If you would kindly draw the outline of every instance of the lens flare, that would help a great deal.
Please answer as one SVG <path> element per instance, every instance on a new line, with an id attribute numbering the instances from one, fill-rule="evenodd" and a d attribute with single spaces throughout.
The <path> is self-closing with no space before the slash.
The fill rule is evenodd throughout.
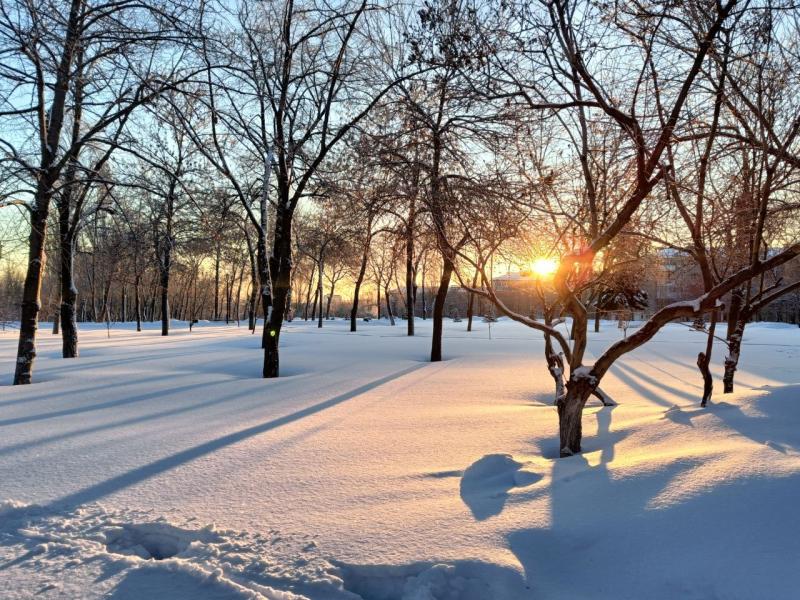
<path id="1" fill-rule="evenodd" d="M 540 277 L 550 277 L 558 270 L 558 263 L 556 259 L 552 258 L 541 257 L 534 260 L 531 266 L 533 273 Z"/>

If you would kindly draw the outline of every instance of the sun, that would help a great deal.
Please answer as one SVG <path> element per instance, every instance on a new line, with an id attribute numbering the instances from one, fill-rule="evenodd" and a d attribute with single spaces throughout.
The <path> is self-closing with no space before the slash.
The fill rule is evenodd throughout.
<path id="1" fill-rule="evenodd" d="M 558 270 L 558 263 L 556 259 L 552 258 L 541 257 L 534 260 L 531 265 L 533 273 L 540 277 L 550 277 Z"/>

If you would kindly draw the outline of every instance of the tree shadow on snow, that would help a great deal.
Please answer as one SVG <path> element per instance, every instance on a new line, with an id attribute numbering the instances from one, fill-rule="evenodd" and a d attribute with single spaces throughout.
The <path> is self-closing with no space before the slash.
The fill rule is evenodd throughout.
<path id="1" fill-rule="evenodd" d="M 0 427 L 32 422 L 41 420 L 78 414 L 128 405 L 179 393 L 183 393 L 200 388 L 208 388 L 208 382 L 202 382 L 165 389 L 159 389 L 144 393 L 139 393 L 109 401 L 46 412 L 0 420 Z"/>
<path id="2" fill-rule="evenodd" d="M 800 385 L 788 385 L 777 387 L 765 387 L 770 392 L 748 402 L 748 406 L 756 411 L 759 415 L 747 415 L 741 407 L 724 401 L 711 403 L 707 409 L 728 427 L 759 444 L 763 444 L 783 454 L 800 452 Z"/>
<path id="3" fill-rule="evenodd" d="M 785 516 L 795 514 L 795 499 L 800 488 L 800 474 L 780 478 L 756 477 L 718 483 L 711 489 L 688 495 L 670 491 L 683 475 L 704 463 L 698 458 L 610 473 L 608 466 L 614 455 L 614 444 L 603 444 L 599 463 L 593 467 L 584 455 L 554 460 L 550 489 L 551 520 L 549 527 L 514 531 L 508 537 L 510 548 L 521 563 L 534 597 L 590 598 L 613 599 L 692 597 L 782 597 L 787 589 L 800 587 L 800 573 L 794 564 L 800 555 L 800 538 L 796 537 L 797 521 L 789 526 Z M 745 416 L 739 408 L 727 405 L 713 412 L 729 425 L 756 441 L 780 439 L 795 444 L 800 440 L 797 405 L 799 385 L 759 399 L 757 409 L 766 417 Z M 609 432 L 611 411 L 605 408 L 597 412 L 599 432 Z M 780 421 L 792 409 L 795 418 Z"/>
<path id="4" fill-rule="evenodd" d="M 700 403 L 700 396 L 672 386 L 631 367 L 618 363 L 611 367 L 612 373 L 623 383 L 642 396 L 664 406 L 670 407 L 675 404 L 662 396 L 664 392 L 688 401 Z M 649 385 L 664 391 L 660 393 L 647 385 Z"/>
<path id="5" fill-rule="evenodd" d="M 547 528 L 515 531 L 508 536 L 509 546 L 524 568 L 526 579 L 537 597 L 618 599 L 663 598 L 785 597 L 786 590 L 800 586 L 800 572 L 795 568 L 800 549 L 795 526 L 787 527 L 786 514 L 794 514 L 793 501 L 800 486 L 800 476 L 781 479 L 755 479 L 729 484 L 722 484 L 708 492 L 655 509 L 647 504 L 667 486 L 672 479 L 695 466 L 687 460 L 647 474 L 640 472 L 628 478 L 610 477 L 604 463 L 591 468 L 582 455 L 555 461 L 551 491 L 551 525 Z"/>
<path id="6" fill-rule="evenodd" d="M 426 364 L 419 364 L 380 378 L 347 392 L 324 401 L 270 421 L 240 430 L 178 452 L 93 485 L 53 501 L 45 509 L 51 511 L 58 511 L 95 501 L 201 457 L 244 440 L 302 419 L 364 394 L 378 387 L 426 366 Z"/>

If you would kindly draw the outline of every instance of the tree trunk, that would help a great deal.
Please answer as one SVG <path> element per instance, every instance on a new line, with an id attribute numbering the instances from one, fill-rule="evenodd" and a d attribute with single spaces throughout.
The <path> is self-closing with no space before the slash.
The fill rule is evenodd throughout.
<path id="1" fill-rule="evenodd" d="M 239 275 L 238 284 L 235 302 L 235 307 L 234 311 L 236 316 L 237 327 L 241 316 L 240 307 L 244 275 L 245 265 L 242 265 Z"/>
<path id="2" fill-rule="evenodd" d="M 161 336 L 169 336 L 170 315 L 169 298 L 170 270 L 170 250 L 166 248 L 164 254 L 163 262 L 160 275 L 161 299 Z"/>
<path id="3" fill-rule="evenodd" d="M 385 302 L 386 304 L 388 318 L 391 326 L 395 325 L 394 315 L 391 306 L 390 301 L 390 297 L 388 285 L 384 289 Z"/>
<path id="4" fill-rule="evenodd" d="M 305 302 L 304 307 L 304 312 L 303 317 L 304 321 L 308 321 L 309 315 L 309 309 L 311 302 L 311 290 L 314 289 L 314 276 L 316 269 L 315 265 L 311 273 L 308 284 Z"/>
<path id="5" fill-rule="evenodd" d="M 406 290 L 407 320 L 407 336 L 415 336 L 415 320 L 414 309 L 415 299 L 414 286 L 415 280 L 414 257 L 413 222 L 410 222 L 407 228 L 406 247 Z"/>
<path id="6" fill-rule="evenodd" d="M 128 319 L 127 318 L 127 287 L 125 284 L 122 289 L 121 308 L 121 322 L 125 323 Z"/>
<path id="7" fill-rule="evenodd" d="M 566 387 L 567 392 L 558 399 L 557 406 L 559 421 L 560 457 L 568 457 L 581 452 L 582 430 L 582 417 L 583 409 L 594 388 L 589 377 L 578 377 L 571 375 Z"/>
<path id="8" fill-rule="evenodd" d="M 41 304 L 41 288 L 45 254 L 45 242 L 47 219 L 47 214 L 49 206 L 49 195 L 41 192 L 37 194 L 37 205 L 31 215 L 31 227 L 29 235 L 29 254 L 28 267 L 24 284 L 21 311 L 20 331 L 14 380 L 14 385 L 30 384 L 34 361 L 36 356 L 35 339 L 38 326 L 38 315 Z"/>
<path id="9" fill-rule="evenodd" d="M 709 366 L 710 361 L 704 352 L 699 352 L 696 363 L 701 373 L 703 380 L 703 395 L 701 401 L 701 406 L 703 407 L 707 406 L 708 401 L 710 398 L 713 391 L 713 380 L 710 373 Z"/>
<path id="10" fill-rule="evenodd" d="M 226 277 L 225 294 L 225 321 L 226 325 L 230 323 L 231 317 L 231 309 L 233 288 L 234 284 L 235 275 L 234 273 L 233 277 Z"/>
<path id="11" fill-rule="evenodd" d="M 717 310 L 713 310 L 711 314 L 711 319 L 708 330 L 706 350 L 698 354 L 697 364 L 702 376 L 704 384 L 701 405 L 703 407 L 707 406 L 713 392 L 713 379 L 710 370 L 710 365 L 717 319 Z"/>
<path id="12" fill-rule="evenodd" d="M 472 331 L 472 325 L 473 321 L 474 309 L 475 294 L 472 292 L 470 292 L 468 297 L 467 314 L 467 331 L 470 332 Z M 478 276 L 477 269 L 474 275 L 471 287 L 474 289 L 477 284 Z"/>
<path id="13" fill-rule="evenodd" d="M 74 358 L 78 356 L 78 336 L 76 320 L 76 313 L 77 291 L 74 281 L 73 259 L 74 255 L 74 241 L 66 234 L 61 236 L 60 250 L 61 258 L 61 304 L 60 308 L 62 335 L 62 358 Z"/>
<path id="14" fill-rule="evenodd" d="M 251 288 L 250 297 L 248 303 L 248 329 L 255 332 L 257 316 L 256 312 L 258 297 L 258 285 L 257 278 L 253 278 L 251 281 Z"/>
<path id="15" fill-rule="evenodd" d="M 264 347 L 264 364 L 262 373 L 265 378 L 279 377 L 279 339 L 287 304 L 291 291 L 292 254 L 291 241 L 292 213 L 280 207 L 276 212 L 273 254 L 270 258 L 270 271 L 272 275 L 272 310 L 265 322 L 269 321 L 269 330 Z"/>
<path id="16" fill-rule="evenodd" d="M 220 272 L 220 246 L 217 242 L 215 252 L 215 266 L 214 271 L 215 275 L 214 280 L 214 307 L 213 320 L 215 321 L 219 319 L 219 294 Z"/>
<path id="17" fill-rule="evenodd" d="M 554 405 L 558 405 L 559 399 L 563 397 L 565 393 L 564 375 L 565 371 L 563 357 L 560 353 L 556 352 L 553 346 L 552 340 L 552 336 L 546 333 L 545 336 L 545 356 L 549 371 L 554 381 L 555 389 Z M 548 316 L 545 322 L 549 327 L 553 321 Z"/>
<path id="18" fill-rule="evenodd" d="M 149 306 L 149 322 L 155 322 L 155 311 L 156 303 L 158 292 L 158 285 L 153 284 L 150 295 Z"/>
<path id="19" fill-rule="evenodd" d="M 443 320 L 445 303 L 454 266 L 452 261 L 448 258 L 444 256 L 443 265 L 443 269 L 438 290 L 435 298 L 433 312 L 433 330 L 431 352 L 431 362 L 442 361 L 442 348 Z"/>
<path id="20" fill-rule="evenodd" d="M 311 317 L 312 323 L 317 317 L 317 308 L 319 303 L 321 302 L 320 297 L 320 290 L 318 283 L 314 293 L 314 299 Z"/>
<path id="21" fill-rule="evenodd" d="M 142 322 L 141 307 L 140 286 L 141 276 L 137 275 L 135 279 L 134 291 L 135 297 L 135 306 L 136 328 L 136 332 L 141 332 L 141 320 Z"/>
<path id="22" fill-rule="evenodd" d="M 730 295 L 730 304 L 728 312 L 726 338 L 729 340 L 737 328 L 744 297 L 744 290 L 741 288 L 735 288 Z"/>
<path id="23" fill-rule="evenodd" d="M 318 289 L 317 291 L 319 306 L 318 328 L 322 328 L 323 324 L 323 301 L 324 297 L 323 288 L 324 264 L 324 255 L 321 249 L 318 261 L 318 276 L 317 285 Z M 316 309 L 316 301 L 315 303 L 315 311 Z"/>
<path id="24" fill-rule="evenodd" d="M 738 318 L 733 330 L 728 337 L 728 353 L 725 358 L 724 363 L 723 388 L 723 393 L 732 393 L 734 390 L 734 380 L 740 356 L 741 346 L 744 331 L 746 324 L 746 319 L 737 314 Z"/>
<path id="25" fill-rule="evenodd" d="M 365 276 L 369 255 L 369 251 L 371 243 L 371 229 L 372 223 L 370 219 L 368 222 L 369 231 L 368 236 L 362 250 L 361 262 L 355 284 L 354 290 L 353 303 L 350 314 L 350 332 L 357 332 L 357 318 L 359 303 L 359 297 L 361 286 Z"/>

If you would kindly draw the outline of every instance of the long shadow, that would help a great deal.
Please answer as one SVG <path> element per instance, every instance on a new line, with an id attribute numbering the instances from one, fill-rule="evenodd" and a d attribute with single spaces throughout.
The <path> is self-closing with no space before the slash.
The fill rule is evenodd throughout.
<path id="1" fill-rule="evenodd" d="M 628 434 L 624 431 L 611 431 L 611 424 L 614 410 L 617 406 L 604 406 L 597 410 L 595 414 L 598 428 L 597 435 L 593 437 L 588 438 L 582 445 L 583 452 L 593 452 L 599 449 L 601 452 L 600 462 L 604 464 L 611 462 L 614 457 L 616 444 L 626 438 Z"/>
<path id="2" fill-rule="evenodd" d="M 670 481 L 695 466 L 687 460 L 625 478 L 611 477 L 604 463 L 591 468 L 582 456 L 555 461 L 551 491 L 551 522 L 548 527 L 514 531 L 507 537 L 512 551 L 523 566 L 533 597 L 618 599 L 649 598 L 789 598 L 800 583 L 795 557 L 800 556 L 795 527 L 787 524 L 786 517 L 793 514 L 800 476 L 771 479 L 755 478 L 719 485 L 710 491 L 656 509 L 649 506 L 650 500 L 669 487 Z"/>
<path id="3" fill-rule="evenodd" d="M 56 373 L 74 369 L 76 362 L 80 364 L 81 359 L 87 359 L 88 364 L 93 367 L 107 367 L 119 364 L 125 365 L 136 362 L 158 361 L 163 358 L 159 355 L 154 355 L 144 348 L 152 346 L 158 346 L 163 349 L 164 357 L 172 358 L 199 355 L 198 350 L 188 351 L 172 351 L 173 349 L 164 347 L 164 342 L 154 343 L 142 343 L 138 341 L 134 347 L 126 347 L 122 355 L 108 357 L 108 349 L 100 348 L 89 348 L 81 351 L 81 356 L 77 359 L 64 359 L 64 364 L 47 368 L 46 373 Z M 203 354 L 209 353 L 208 349 L 220 346 L 232 346 L 232 338 L 205 340 Z M 235 345 L 235 348 L 244 352 L 255 349 L 248 344 Z M 107 357 L 103 360 L 90 360 L 99 357 Z M 135 356 L 144 352 L 148 353 L 142 356 Z M 58 361 L 58 356 L 53 359 Z"/>
<path id="4" fill-rule="evenodd" d="M 84 369 L 101 369 L 117 365 L 130 365 L 135 363 L 160 362 L 166 359 L 170 360 L 181 357 L 196 356 L 198 352 L 182 352 L 180 353 L 166 353 L 162 356 L 145 355 L 137 357 L 126 355 L 102 361 L 92 361 L 90 356 L 83 354 L 77 359 L 61 359 L 60 355 L 51 359 L 62 363 L 56 366 L 46 366 L 35 371 L 35 383 L 45 383 L 60 380 L 63 373 L 77 373 Z M 6 404 L 13 404 L 19 402 L 15 400 Z"/>
<path id="5" fill-rule="evenodd" d="M 45 509 L 51 511 L 64 510 L 87 503 L 92 502 L 215 451 L 260 434 L 302 419 L 342 403 L 424 367 L 428 364 L 424 363 L 412 366 L 373 381 L 352 390 L 285 416 L 226 435 L 181 451 L 55 500 L 48 504 Z"/>
<path id="6" fill-rule="evenodd" d="M 522 565 L 533 597 L 599 598 L 604 599 L 662 597 L 785 597 L 786 591 L 800 586 L 800 576 L 793 557 L 800 556 L 800 541 L 793 526 L 787 524 L 786 515 L 794 515 L 800 473 L 772 479 L 761 476 L 721 482 L 712 490 L 685 499 L 669 494 L 671 483 L 703 462 L 694 458 L 612 475 L 608 467 L 614 456 L 614 443 L 606 443 L 611 432 L 611 409 L 598 410 L 598 440 L 602 447 L 600 464 L 591 467 L 583 455 L 554 460 L 550 490 L 551 521 L 547 527 L 515 531 L 508 535 L 509 546 Z M 728 425 L 748 437 L 786 454 L 800 447 L 800 413 L 797 409 L 800 385 L 781 387 L 754 402 L 754 408 L 765 415 L 761 417 L 746 416 L 738 407 L 726 404 L 710 406 L 710 410 Z M 653 498 L 668 498 L 667 505 L 651 506 Z M 742 563 L 749 565 L 743 572 L 739 567 Z"/>
<path id="7" fill-rule="evenodd" d="M 699 375 L 695 364 L 690 362 L 685 362 L 673 356 L 661 353 L 651 349 L 651 353 L 667 362 L 683 367 L 693 372 L 699 379 Z M 764 374 L 756 371 L 751 371 L 743 367 L 741 360 L 737 371 L 738 375 L 736 379 L 740 379 L 742 375 L 760 377 Z M 755 385 L 749 384 L 744 384 L 737 380 L 736 387 L 756 390 L 760 389 L 760 384 Z M 721 361 L 725 354 L 724 347 L 718 354 L 715 349 L 715 355 Z M 699 390 L 703 387 L 699 384 L 691 384 Z M 785 383 L 794 383 L 786 381 Z"/>
<path id="8" fill-rule="evenodd" d="M 590 562 L 598 559 L 591 553 L 594 547 L 605 544 L 608 538 L 618 536 L 620 528 L 626 532 L 636 530 L 636 525 L 624 521 L 641 513 L 647 502 L 661 490 L 669 479 L 663 471 L 624 479 L 614 479 L 607 466 L 614 456 L 614 443 L 603 446 L 600 463 L 591 467 L 584 455 L 554 459 L 550 492 L 551 519 L 549 527 L 514 531 L 508 537 L 510 547 L 524 568 L 527 581 L 534 591 L 531 597 L 548 597 L 558 590 L 563 592 L 570 587 L 572 578 L 583 579 L 585 555 L 591 556 Z M 630 596 L 609 594 L 588 594 L 585 589 L 575 594 L 561 593 L 558 597 L 589 598 L 621 598 Z M 603 408 L 597 415 L 599 434 L 609 432 L 611 411 Z M 603 557 L 603 565 L 617 564 L 618 558 L 613 552 Z M 668 471 L 674 474 L 689 466 L 685 465 L 673 465 Z M 609 523 L 621 522 L 617 527 Z"/>
<path id="9" fill-rule="evenodd" d="M 197 355 L 197 352 L 182 352 L 172 353 L 165 349 L 163 356 L 150 354 L 139 356 L 126 355 L 109 358 L 105 360 L 93 360 L 95 357 L 83 351 L 80 357 L 73 359 L 65 359 L 53 358 L 62 364 L 54 366 L 48 366 L 41 369 L 41 372 L 47 375 L 52 374 L 58 374 L 64 372 L 76 371 L 82 367 L 93 368 L 104 368 L 116 365 L 125 365 L 144 362 L 159 362 L 167 358 L 171 359 L 188 356 Z"/>
<path id="10" fill-rule="evenodd" d="M 61 398 L 65 395 L 63 390 L 54 390 L 49 393 L 43 394 L 38 393 L 34 396 L 27 396 L 13 400 L 0 402 L 0 410 L 4 407 L 20 404 L 28 404 L 56 398 Z M 164 380 L 175 380 L 175 373 L 165 373 L 167 374 L 150 376 L 145 380 L 131 380 L 113 383 L 114 389 L 117 390 L 121 388 L 139 385 L 147 385 Z M 110 383 L 106 381 L 100 384 L 78 389 L 70 389 L 71 395 L 79 397 L 88 393 L 108 389 Z M 28 392 L 31 387 L 35 393 L 38 385 L 35 383 L 30 386 L 23 386 L 22 392 Z"/>
<path id="11" fill-rule="evenodd" d="M 689 401 L 699 401 L 696 396 L 687 392 L 664 383 L 654 378 L 620 364 L 611 367 L 611 371 L 624 383 L 643 396 L 649 398 L 666 407 L 670 408 L 673 404 L 660 396 L 657 392 L 643 385 L 644 382 Z"/>
<path id="12" fill-rule="evenodd" d="M 0 447 L 0 455 L 10 454 L 30 448 L 49 444 L 102 431 L 125 427 L 167 417 L 173 416 L 194 410 L 197 410 L 225 402 L 235 398 L 241 394 L 230 394 L 203 402 L 169 409 L 120 421 L 113 422 L 67 432 L 57 435 L 53 435 L 18 443 L 10 446 Z M 170 390 L 164 390 L 169 395 Z"/>
<path id="13" fill-rule="evenodd" d="M 745 414 L 739 406 L 724 401 L 711 404 L 708 409 L 728 427 L 759 444 L 763 444 L 783 454 L 800 451 L 800 385 L 796 384 L 773 388 L 770 393 L 756 399 L 751 402 L 753 408 L 763 416 L 752 416 Z"/>
<path id="14" fill-rule="evenodd" d="M 461 500 L 468 506 L 476 519 L 481 520 L 500 514 L 509 500 L 515 502 L 527 502 L 540 496 L 548 490 L 541 488 L 534 488 L 529 491 L 521 491 L 512 497 L 509 493 L 512 488 L 520 488 L 532 485 L 541 479 L 542 475 L 519 470 L 523 465 L 508 455 L 496 454 L 485 456 L 474 463 L 463 472 L 460 489 Z M 599 471 L 592 471 L 596 475 L 600 473 L 607 475 L 605 466 L 613 460 L 616 444 L 627 436 L 625 431 L 611 432 L 611 425 L 614 406 L 599 408 L 595 414 L 598 426 L 597 435 L 585 439 L 583 452 L 592 452 L 599 448 L 601 452 Z M 558 442 L 553 440 L 540 441 L 538 441 L 544 457 L 553 459 L 554 469 L 554 477 L 564 464 L 574 465 L 568 468 L 577 473 L 581 470 L 581 466 L 575 467 L 576 463 L 587 466 L 585 459 L 581 455 L 578 461 L 563 463 L 558 457 Z"/>
<path id="15" fill-rule="evenodd" d="M 0 447 L 0 455 L 8 454 L 33 447 L 41 446 L 98 432 L 125 427 L 205 408 L 229 401 L 253 390 L 246 390 L 242 392 L 219 397 L 199 403 L 182 406 L 118 421 L 111 422 L 82 429 L 67 432 L 57 435 L 51 435 L 4 447 Z M 297 379 L 285 377 L 273 382 L 265 391 L 273 393 L 286 385 L 294 384 Z M 181 388 L 162 389 L 165 396 L 173 395 L 174 391 Z M 222 385 L 229 387 L 229 382 L 218 382 L 216 383 L 206 384 L 209 388 L 216 385 Z M 327 384 L 314 389 L 313 392 L 323 392 L 329 388 Z"/>
<path id="16" fill-rule="evenodd" d="M 699 375 L 696 364 L 691 360 L 685 361 L 673 355 L 663 353 L 651 349 L 650 352 L 653 355 L 666 362 L 671 363 L 684 368 L 694 373 L 699 377 Z M 712 358 L 715 357 L 724 355 L 724 349 L 719 349 L 715 346 Z M 692 384 L 699 389 L 703 388 L 698 384 Z M 696 353 L 692 356 L 696 357 Z"/>
<path id="17" fill-rule="evenodd" d="M 123 398 L 86 406 L 82 406 L 26 416 L 0 420 L 0 427 L 32 422 L 41 420 L 84 413 L 137 403 L 159 397 L 168 394 L 174 394 L 208 386 L 208 382 L 202 382 L 171 388 L 167 390 L 160 389 L 145 393 L 137 394 L 133 397 L 127 397 Z"/>

